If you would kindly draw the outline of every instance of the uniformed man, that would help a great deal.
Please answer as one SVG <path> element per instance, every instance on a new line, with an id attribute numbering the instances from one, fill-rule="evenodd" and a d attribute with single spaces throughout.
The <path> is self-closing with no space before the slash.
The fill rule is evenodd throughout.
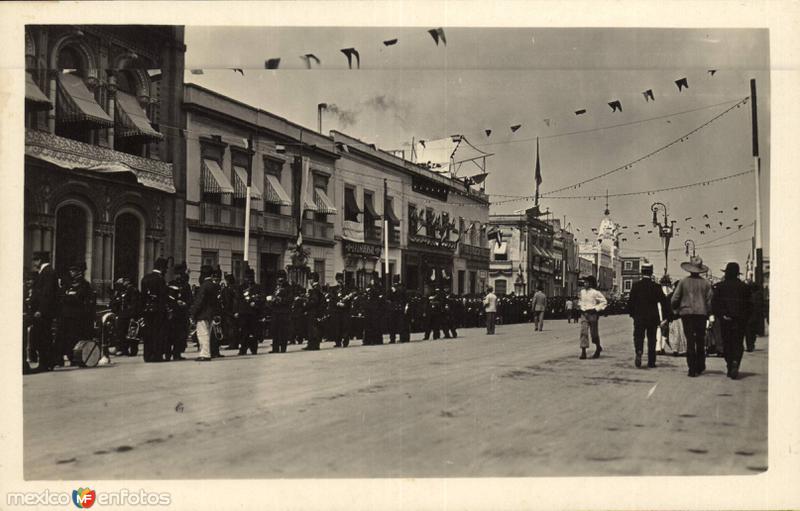
<path id="1" fill-rule="evenodd" d="M 452 293 L 446 293 L 447 321 L 444 326 L 446 335 L 448 333 L 451 338 L 457 338 L 457 328 L 460 323 L 460 319 L 463 314 L 463 306 L 461 301 L 458 296 Z"/>
<path id="2" fill-rule="evenodd" d="M 85 263 L 76 263 L 69 267 L 70 281 L 62 287 L 59 294 L 58 333 L 58 355 L 55 365 L 64 366 L 64 358 L 71 359 L 73 347 L 78 341 L 93 338 L 93 332 L 95 297 L 91 285 L 84 279 Z"/>
<path id="3" fill-rule="evenodd" d="M 409 306 L 407 292 L 405 287 L 402 283 L 399 275 L 393 275 L 393 283 L 388 296 L 389 322 L 389 329 L 390 343 L 395 343 L 395 335 L 399 335 L 399 342 L 410 342 L 410 318 L 408 314 Z"/>
<path id="4" fill-rule="evenodd" d="M 235 316 L 237 309 L 237 304 L 239 291 L 236 284 L 235 277 L 231 274 L 226 274 L 220 289 L 220 303 L 223 337 L 226 344 L 226 349 L 239 349 L 239 341 L 238 322 Z"/>
<path id="5" fill-rule="evenodd" d="M 286 281 L 286 271 L 280 270 L 277 275 L 277 281 L 275 293 L 269 301 L 272 313 L 270 327 L 270 332 L 272 339 L 272 353 L 285 353 L 287 350 L 287 346 L 291 333 L 291 308 L 293 304 L 293 299 L 291 290 Z"/>
<path id="6" fill-rule="evenodd" d="M 329 339 L 333 341 L 335 347 L 347 347 L 349 344 L 349 333 L 348 328 L 350 309 L 349 298 L 344 283 L 344 277 L 342 273 L 337 273 L 335 277 L 337 284 L 329 289 L 326 304 L 328 319 L 328 325 L 326 329 Z"/>
<path id="7" fill-rule="evenodd" d="M 292 325 L 290 338 L 293 344 L 302 344 L 308 335 L 307 314 L 306 315 L 307 295 L 306 290 L 299 286 L 294 286 L 291 309 L 291 317 Z"/>
<path id="8" fill-rule="evenodd" d="M 257 354 L 258 344 L 262 340 L 263 332 L 261 321 L 264 316 L 265 308 L 265 296 L 261 287 L 255 283 L 254 269 L 246 268 L 244 276 L 244 280 L 240 291 L 236 315 L 239 321 L 239 329 L 241 333 L 239 355 L 246 355 L 248 350 L 253 354 Z"/>
<path id="9" fill-rule="evenodd" d="M 31 360 L 39 363 L 36 372 L 51 371 L 58 360 L 59 353 L 53 342 L 52 327 L 57 314 L 58 300 L 58 280 L 50 263 L 50 252 L 34 252 L 32 260 L 32 268 L 35 273 L 34 281 L 32 285 L 30 301 L 30 309 L 32 318 L 31 339 Z"/>
<path id="10" fill-rule="evenodd" d="M 425 334 L 423 340 L 429 340 L 432 332 L 434 340 L 439 340 L 441 333 L 441 328 L 442 316 L 444 305 L 441 301 L 441 290 L 437 288 L 427 296 L 427 303 L 425 309 Z"/>
<path id="11" fill-rule="evenodd" d="M 166 351 L 165 342 L 165 326 L 167 310 L 167 287 L 164 275 L 168 266 L 167 259 L 160 257 L 155 260 L 153 271 L 144 276 L 141 282 L 141 297 L 142 301 L 144 325 L 142 334 L 144 351 L 143 356 L 145 362 L 160 362 L 165 360 Z"/>
<path id="12" fill-rule="evenodd" d="M 320 349 L 320 345 L 322 337 L 322 324 L 324 320 L 325 308 L 324 298 L 320 288 L 319 275 L 315 272 L 310 275 L 311 288 L 308 293 L 308 298 L 306 304 L 306 314 L 308 326 L 308 339 L 307 346 L 302 349 L 311 351 Z"/>
<path id="13" fill-rule="evenodd" d="M 116 316 L 114 332 L 114 340 L 116 347 L 115 355 L 120 356 L 136 356 L 138 353 L 138 340 L 130 341 L 128 337 L 131 325 L 131 321 L 138 321 L 141 312 L 140 297 L 140 293 L 136 287 L 128 277 L 123 277 L 118 279 L 115 287 L 115 291 L 110 304 L 112 310 Z"/>
<path id="14" fill-rule="evenodd" d="M 365 291 L 363 301 L 364 345 L 372 345 L 383 344 L 383 337 L 382 333 L 383 325 L 383 313 L 385 309 L 384 296 L 379 281 L 379 277 L 377 272 L 373 272 L 370 278 L 369 283 Z"/>
<path id="15" fill-rule="evenodd" d="M 193 300 L 186 263 L 180 263 L 174 266 L 174 278 L 167 284 L 167 328 L 166 337 L 167 343 L 165 356 L 166 360 L 184 360 L 183 354 L 186 348 L 189 331 L 189 308 Z"/>

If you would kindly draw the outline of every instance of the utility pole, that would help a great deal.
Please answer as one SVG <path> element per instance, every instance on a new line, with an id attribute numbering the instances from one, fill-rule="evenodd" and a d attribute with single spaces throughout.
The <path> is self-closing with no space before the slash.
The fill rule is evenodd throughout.
<path id="1" fill-rule="evenodd" d="M 244 231 L 244 239 L 243 256 L 245 271 L 249 268 L 249 253 L 250 231 L 251 192 L 252 180 L 252 171 L 254 151 L 254 141 L 252 133 L 247 140 L 249 159 L 249 164 L 247 170 L 246 195 L 245 206 Z"/>
<path id="2" fill-rule="evenodd" d="M 754 160 L 755 189 L 756 201 L 755 205 L 756 209 L 755 219 L 755 279 L 759 289 L 763 292 L 764 286 L 763 263 L 762 236 L 761 202 L 760 197 L 760 161 L 758 137 L 757 100 L 756 79 L 750 79 L 751 98 L 752 138 L 752 148 Z M 764 326 L 763 317 L 760 317 L 758 322 L 757 331 L 758 335 L 764 335 Z"/>
<path id="3" fill-rule="evenodd" d="M 384 252 L 384 270 L 385 290 L 387 294 L 391 286 L 391 276 L 389 272 L 389 222 L 387 213 L 388 207 L 388 190 L 387 179 L 384 179 L 383 221 L 384 241 L 383 254 Z"/>

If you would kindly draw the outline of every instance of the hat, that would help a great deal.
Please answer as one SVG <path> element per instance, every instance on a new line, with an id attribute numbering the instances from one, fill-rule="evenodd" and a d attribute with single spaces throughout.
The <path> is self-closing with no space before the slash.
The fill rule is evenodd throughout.
<path id="1" fill-rule="evenodd" d="M 50 262 L 50 252 L 44 251 L 37 251 L 33 253 L 32 258 L 34 260 L 38 260 L 42 262 Z"/>
<path id="2" fill-rule="evenodd" d="M 343 273 L 339 272 L 335 274 L 335 280 L 339 281 L 340 280 L 344 280 L 344 276 Z"/>
<path id="3" fill-rule="evenodd" d="M 186 272 L 187 268 L 187 266 L 186 262 L 182 262 L 177 264 L 176 264 L 173 269 L 175 273 L 182 273 Z"/>
<path id="4" fill-rule="evenodd" d="M 726 276 L 736 276 L 741 275 L 740 268 L 739 264 L 735 262 L 729 262 L 723 271 Z"/>
<path id="5" fill-rule="evenodd" d="M 395 284 L 400 284 L 401 282 L 401 276 L 398 274 L 394 275 L 393 274 L 392 281 Z"/>
<path id="6" fill-rule="evenodd" d="M 586 283 L 591 287 L 593 288 L 597 287 L 597 281 L 595 277 L 591 275 L 590 276 L 584 277 L 583 280 Z"/>
<path id="7" fill-rule="evenodd" d="M 320 279 L 319 274 L 316 272 L 312 272 L 309 276 L 310 281 L 318 283 Z"/>
<path id="8" fill-rule="evenodd" d="M 160 257 L 155 260 L 154 265 L 153 264 L 154 269 L 162 271 L 166 271 L 166 270 L 168 266 L 168 262 L 166 258 Z"/>
<path id="9" fill-rule="evenodd" d="M 253 279 L 255 278 L 255 273 L 253 269 L 248 267 L 245 271 L 244 273 L 244 277 L 246 278 Z"/>
<path id="10" fill-rule="evenodd" d="M 663 285 L 671 285 L 671 277 L 670 279 L 669 275 L 665 275 L 660 279 L 659 283 Z"/>
<path id="11" fill-rule="evenodd" d="M 685 271 L 692 273 L 704 273 L 708 271 L 708 267 L 704 265 L 702 259 L 698 256 L 692 256 L 688 262 L 681 263 L 681 268 Z"/>
<path id="12" fill-rule="evenodd" d="M 200 274 L 199 279 L 201 282 L 205 279 L 211 277 L 214 271 L 213 267 L 209 265 L 203 265 L 200 269 Z"/>
<path id="13" fill-rule="evenodd" d="M 277 274 L 277 278 L 280 279 L 284 279 L 284 281 L 287 277 L 287 275 L 286 271 L 281 269 L 282 270 L 278 270 Z"/>
<path id="14" fill-rule="evenodd" d="M 641 273 L 644 275 L 653 275 L 653 264 L 649 263 L 642 263 L 641 266 Z"/>

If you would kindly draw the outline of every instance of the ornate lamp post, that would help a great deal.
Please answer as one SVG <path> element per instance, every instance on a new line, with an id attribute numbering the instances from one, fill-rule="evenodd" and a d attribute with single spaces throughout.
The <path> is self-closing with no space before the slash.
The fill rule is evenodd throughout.
<path id="1" fill-rule="evenodd" d="M 686 249 L 685 253 L 688 257 L 689 255 L 689 247 L 691 244 L 691 255 L 694 256 L 696 255 L 695 250 L 695 243 L 693 240 L 689 239 L 687 240 L 686 240 L 684 244 Z"/>
<path id="2" fill-rule="evenodd" d="M 653 214 L 652 222 L 653 226 L 658 228 L 660 237 L 664 246 L 665 256 L 665 264 L 664 275 L 668 274 L 669 248 L 670 241 L 674 234 L 674 225 L 676 221 L 668 219 L 667 207 L 663 203 L 658 202 L 651 204 L 651 210 Z M 658 211 L 663 209 L 663 223 L 658 221 Z"/>

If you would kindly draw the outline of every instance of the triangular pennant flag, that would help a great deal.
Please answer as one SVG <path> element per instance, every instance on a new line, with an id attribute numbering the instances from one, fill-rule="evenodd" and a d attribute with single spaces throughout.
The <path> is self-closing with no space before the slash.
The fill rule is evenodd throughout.
<path id="1" fill-rule="evenodd" d="M 443 28 L 440 27 L 438 28 L 427 30 L 434 40 L 437 46 L 438 46 L 440 39 L 445 46 L 446 42 L 445 34 Z"/>
<path id="2" fill-rule="evenodd" d="M 692 219 L 692 217 L 687 217 L 686 216 L 685 221 L 688 221 Z"/>
<path id="3" fill-rule="evenodd" d="M 575 110 L 575 115 L 580 115 L 585 114 L 587 110 L 585 109 L 581 109 L 576 111 Z"/>
<path id="4" fill-rule="evenodd" d="M 462 138 L 462 135 L 461 135 L 455 134 L 457 135 L 451 135 L 451 139 L 453 143 L 460 143 Z"/>
<path id="5" fill-rule="evenodd" d="M 243 69 L 237 68 L 232 68 L 232 71 L 240 73 L 243 77 L 244 76 Z"/>
<path id="6" fill-rule="evenodd" d="M 426 147 L 425 141 L 423 140 L 419 140 L 419 144 L 424 148 Z"/>
<path id="7" fill-rule="evenodd" d="M 655 101 L 654 100 L 654 95 L 652 89 L 648 89 L 642 93 L 647 103 L 648 102 L 651 100 Z"/>
<path id="8" fill-rule="evenodd" d="M 278 69 L 280 64 L 281 59 L 279 58 L 272 58 L 265 61 L 265 69 Z"/>
<path id="9" fill-rule="evenodd" d="M 717 71 L 716 69 L 709 69 L 708 72 L 711 76 L 714 76 Z"/>
<path id="10" fill-rule="evenodd" d="M 521 126 L 521 124 L 517 124 L 510 127 L 510 128 L 512 132 L 516 132 Z"/>
<path id="11" fill-rule="evenodd" d="M 395 39 L 392 39 L 384 41 L 383 40 L 383 44 L 386 46 L 391 46 L 397 44 L 398 40 L 396 37 Z"/>
<path id="12" fill-rule="evenodd" d="M 675 81 L 675 83 L 679 90 L 679 93 L 684 88 L 689 88 L 687 78 L 682 78 L 680 79 Z"/>
<path id="13" fill-rule="evenodd" d="M 622 108 L 621 104 L 619 100 L 614 100 L 616 101 L 609 102 L 608 105 L 612 108 L 612 112 L 616 112 L 618 109 L 621 113 L 622 112 Z"/>
<path id="14" fill-rule="evenodd" d="M 192 69 L 191 71 L 190 69 L 190 73 L 194 75 L 203 75 L 204 73 L 203 69 Z"/>
<path id="15" fill-rule="evenodd" d="M 352 69 L 352 57 L 355 56 L 357 64 L 357 68 L 361 69 L 360 68 L 360 56 L 358 51 L 354 48 L 347 48 L 339 50 L 347 56 L 348 64 L 349 68 Z"/>
<path id="16" fill-rule="evenodd" d="M 544 119 L 544 122 L 549 128 L 551 124 L 551 119 Z"/>
<path id="17" fill-rule="evenodd" d="M 491 135 L 492 131 L 491 129 L 486 129 L 485 132 L 486 136 L 489 137 Z"/>
<path id="18" fill-rule="evenodd" d="M 738 209 L 738 206 L 736 206 L 732 209 L 735 211 L 739 210 Z"/>
<path id="19" fill-rule="evenodd" d="M 708 214 L 704 214 L 703 217 L 704 219 L 708 219 L 709 218 Z"/>
<path id="20" fill-rule="evenodd" d="M 305 54 L 300 57 L 300 58 L 305 60 L 307 68 L 307 69 L 311 69 L 312 68 L 311 63 L 312 60 L 316 62 L 318 66 L 319 64 L 320 66 L 321 62 L 315 55 L 311 54 Z"/>

